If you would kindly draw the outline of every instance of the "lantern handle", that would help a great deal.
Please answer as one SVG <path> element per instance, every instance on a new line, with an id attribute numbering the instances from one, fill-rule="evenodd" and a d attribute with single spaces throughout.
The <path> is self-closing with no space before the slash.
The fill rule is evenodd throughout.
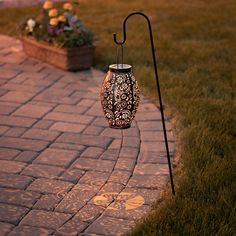
<path id="1" fill-rule="evenodd" d="M 121 48 L 121 65 L 123 69 L 123 63 L 124 65 L 123 60 L 123 45 L 121 44 L 122 45 L 118 45 L 117 47 L 116 62 L 117 68 L 118 70 L 119 58 L 119 48 Z"/>
<path id="2" fill-rule="evenodd" d="M 130 14 L 125 18 L 125 19 L 123 23 L 123 40 L 122 42 L 118 42 L 117 39 L 116 33 L 113 34 L 114 40 L 115 43 L 119 45 L 123 45 L 126 41 L 126 23 L 129 18 L 134 15 L 140 15 L 142 16 L 147 20 L 149 28 L 149 31 L 152 35 L 151 24 L 151 23 L 148 17 L 144 13 L 140 12 L 134 12 Z"/>
<path id="3" fill-rule="evenodd" d="M 141 12 L 133 12 L 126 17 L 123 23 L 123 41 L 118 42 L 117 39 L 116 33 L 113 34 L 114 42 L 119 45 L 123 45 L 126 41 L 126 23 L 129 18 L 134 15 L 138 15 L 142 16 L 147 20 L 149 31 L 151 46 L 153 61 L 154 70 L 155 74 L 157 90 L 159 101 L 161 115 L 163 130 L 165 143 L 166 151 L 168 162 L 169 172 L 171 184 L 171 187 L 173 195 L 175 195 L 174 183 L 173 178 L 171 164 L 169 151 L 167 135 L 165 123 L 165 119 L 164 114 L 162 102 L 161 92 L 158 74 L 157 69 L 157 63 L 156 59 L 155 52 L 153 37 L 151 23 L 149 18 L 148 17 L 148 16 Z"/>

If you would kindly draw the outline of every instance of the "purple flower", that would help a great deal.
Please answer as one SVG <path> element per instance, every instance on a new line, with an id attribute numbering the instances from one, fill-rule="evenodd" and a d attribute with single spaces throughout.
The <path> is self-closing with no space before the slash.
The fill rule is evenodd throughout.
<path id="1" fill-rule="evenodd" d="M 61 29 L 57 29 L 56 34 L 58 35 L 64 30 Z"/>
<path id="2" fill-rule="evenodd" d="M 48 34 L 53 35 L 54 31 L 54 26 L 50 25 L 48 27 Z"/>

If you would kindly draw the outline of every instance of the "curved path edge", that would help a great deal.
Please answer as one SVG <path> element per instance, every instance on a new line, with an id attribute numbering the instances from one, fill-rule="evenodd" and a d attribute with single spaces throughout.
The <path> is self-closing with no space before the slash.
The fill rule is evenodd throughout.
<path id="1" fill-rule="evenodd" d="M 0 167 L 0 228 L 4 235 L 121 235 L 125 233 L 150 210 L 151 204 L 160 197 L 161 192 L 166 186 L 169 176 L 160 112 L 152 102 L 142 96 L 137 114 L 131 128 L 124 130 L 109 129 L 102 112 L 99 95 L 100 88 L 104 73 L 95 69 L 74 73 L 66 72 L 26 56 L 23 52 L 21 42 L 7 36 L 0 35 Z M 171 156 L 174 154 L 174 140 L 170 123 L 166 121 Z"/>

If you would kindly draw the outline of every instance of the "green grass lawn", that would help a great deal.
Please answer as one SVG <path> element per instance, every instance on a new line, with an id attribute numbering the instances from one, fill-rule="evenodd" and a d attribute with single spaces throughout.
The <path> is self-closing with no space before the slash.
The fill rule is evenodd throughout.
<path id="1" fill-rule="evenodd" d="M 118 37 L 122 37 L 122 25 L 124 17 L 132 11 L 141 11 L 147 14 L 152 22 L 156 47 L 158 54 L 160 83 L 168 113 L 172 116 L 178 141 L 177 155 L 180 160 L 174 174 L 177 194 L 174 198 L 167 190 L 164 201 L 159 201 L 154 207 L 154 211 L 145 219 L 143 224 L 138 225 L 130 235 L 236 235 L 235 227 L 236 171 L 235 151 L 236 143 L 236 101 L 235 97 L 236 85 L 236 0 L 230 0 L 186 1 L 182 0 L 142 0 L 138 1 L 116 0 L 87 0 L 82 2 L 78 13 L 80 18 L 94 31 L 97 37 L 96 66 L 101 69 L 107 70 L 109 64 L 116 62 L 116 47 L 113 41 L 113 32 L 118 32 Z M 143 92 L 156 101 L 155 82 L 153 75 L 152 61 L 146 22 L 141 17 L 137 16 L 129 20 L 127 30 L 127 43 L 125 47 L 125 62 L 133 65 Z M 38 11 L 39 7 L 29 7 L 31 8 L 0 10 L 0 33 L 13 35 L 17 34 L 17 24 L 27 17 Z"/>

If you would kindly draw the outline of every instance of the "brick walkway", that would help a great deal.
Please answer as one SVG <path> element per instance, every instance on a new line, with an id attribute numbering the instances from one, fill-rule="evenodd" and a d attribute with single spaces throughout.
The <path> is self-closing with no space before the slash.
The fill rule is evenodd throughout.
<path id="1" fill-rule="evenodd" d="M 146 99 L 142 97 L 136 118 L 131 128 L 126 130 L 117 130 L 108 128 L 106 120 L 103 116 L 99 99 L 99 88 L 104 74 L 97 70 L 74 73 L 65 72 L 42 63 L 26 56 L 22 51 L 21 43 L 15 39 L 0 35 L 0 166 L 0 235 L 20 236 L 49 235 L 119 235 L 124 233 L 128 230 L 149 210 L 151 203 L 157 199 L 168 180 L 168 168 L 165 153 L 159 110 Z M 169 124 L 167 123 L 171 154 L 174 150 L 174 143 Z"/>

